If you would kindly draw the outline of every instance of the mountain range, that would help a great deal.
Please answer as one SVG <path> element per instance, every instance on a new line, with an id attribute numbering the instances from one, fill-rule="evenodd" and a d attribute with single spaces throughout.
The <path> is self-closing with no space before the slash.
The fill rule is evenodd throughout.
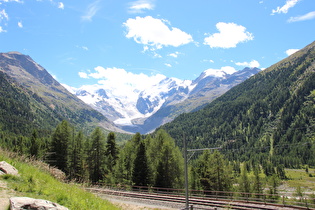
<path id="1" fill-rule="evenodd" d="M 286 167 L 299 167 L 304 164 L 315 165 L 314 156 L 315 147 L 314 143 L 315 137 L 315 41 L 309 45 L 277 63 L 251 77 L 240 84 L 232 88 L 224 94 L 198 111 L 182 114 L 171 122 L 160 127 L 166 130 L 175 140 L 177 145 L 182 146 L 184 132 L 190 148 L 199 148 L 220 147 L 222 152 L 231 160 L 235 160 L 236 156 L 240 161 L 245 161 L 250 159 L 253 163 L 256 161 L 264 164 L 270 161 L 278 164 L 282 164 Z"/>
<path id="2" fill-rule="evenodd" d="M 0 53 L 0 77 L 1 91 L 0 100 L 0 126 L 2 131 L 11 133 L 24 135 L 30 133 L 32 129 L 38 129 L 42 132 L 47 131 L 51 131 L 62 120 L 67 120 L 79 129 L 100 126 L 106 129 L 120 131 L 116 126 L 100 113 L 96 111 L 68 91 L 47 72 L 43 67 L 38 64 L 30 57 L 17 52 L 11 52 L 7 53 Z"/>
<path id="3" fill-rule="evenodd" d="M 83 86 L 80 88 L 68 88 L 68 90 L 112 121 L 119 127 L 124 130 L 133 133 L 137 132 L 146 133 L 152 132 L 156 128 L 172 120 L 181 113 L 194 111 L 199 109 L 227 91 L 234 86 L 242 82 L 260 71 L 258 68 L 247 68 L 237 71 L 231 69 L 215 70 L 206 70 L 196 79 L 192 81 L 188 80 L 182 80 L 175 78 L 163 78 L 156 84 L 152 84 L 151 88 L 143 90 L 132 90 L 136 93 L 136 97 L 128 97 L 127 92 L 124 96 L 112 94 L 114 91 L 97 86 Z"/>

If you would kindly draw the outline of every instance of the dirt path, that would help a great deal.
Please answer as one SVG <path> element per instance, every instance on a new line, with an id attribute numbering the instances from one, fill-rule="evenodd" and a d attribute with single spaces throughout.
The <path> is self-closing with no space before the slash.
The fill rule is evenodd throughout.
<path id="1" fill-rule="evenodd" d="M 7 210 L 9 206 L 9 198 L 13 196 L 14 196 L 14 191 L 10 189 L 7 187 L 7 183 L 3 181 L 0 180 L 0 210 Z"/>

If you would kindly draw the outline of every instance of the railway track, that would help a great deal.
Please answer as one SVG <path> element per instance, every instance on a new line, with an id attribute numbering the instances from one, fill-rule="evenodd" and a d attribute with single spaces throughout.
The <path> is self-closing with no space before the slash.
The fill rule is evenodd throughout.
<path id="1" fill-rule="evenodd" d="M 279 204 L 250 201 L 246 201 L 230 199 L 224 199 L 212 198 L 192 196 L 189 199 L 189 204 L 193 205 L 193 209 L 231 209 L 248 210 L 252 209 L 271 210 L 291 210 L 295 209 L 306 210 L 306 209 L 315 210 L 314 208 L 305 207 L 301 206 L 296 206 Z M 166 202 L 179 203 L 184 205 L 185 201 L 185 197 L 183 195 L 169 194 L 149 192 L 136 192 L 121 190 L 115 190 L 107 188 L 86 188 L 86 190 L 96 194 L 103 194 L 134 198 L 161 201 Z"/>

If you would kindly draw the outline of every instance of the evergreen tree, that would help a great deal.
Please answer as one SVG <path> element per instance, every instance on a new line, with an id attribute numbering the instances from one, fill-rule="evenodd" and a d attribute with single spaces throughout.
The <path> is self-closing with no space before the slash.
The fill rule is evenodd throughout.
<path id="1" fill-rule="evenodd" d="M 105 161 L 106 156 L 105 153 L 105 137 L 100 128 L 98 126 L 92 133 L 91 138 L 92 144 L 90 150 L 89 157 L 88 161 L 90 170 L 90 180 L 94 183 L 101 181 L 104 178 L 105 174 L 105 166 L 106 168 Z"/>
<path id="2" fill-rule="evenodd" d="M 51 149 L 52 155 L 51 160 L 52 158 L 52 164 L 61 170 L 67 172 L 68 152 L 68 147 L 71 137 L 70 127 L 67 121 L 63 120 L 60 124 L 58 124 L 52 136 L 51 145 Z"/>
<path id="3" fill-rule="evenodd" d="M 134 163 L 133 171 L 133 175 L 132 180 L 134 185 L 139 186 L 148 186 L 149 182 L 150 178 L 149 180 L 150 173 L 147 159 L 145 145 L 144 141 L 142 140 L 140 143 L 137 153 Z"/>
<path id="4" fill-rule="evenodd" d="M 79 181 L 85 180 L 84 179 L 84 166 L 85 162 L 84 151 L 84 136 L 82 132 L 83 131 L 79 131 L 77 135 L 75 136 L 74 141 L 71 142 L 71 146 L 69 150 L 69 158 L 68 162 L 69 174 L 69 178 L 71 179 L 75 179 Z"/>
<path id="5" fill-rule="evenodd" d="M 155 162 L 153 169 L 155 172 L 155 179 L 154 177 L 155 182 L 154 186 L 159 187 L 172 188 L 181 187 L 183 183 L 183 165 L 184 163 L 182 155 L 178 147 L 176 147 L 174 140 L 162 129 L 157 132 L 157 136 L 153 139 L 151 151 L 157 153 L 151 157 L 151 160 Z"/>
<path id="6" fill-rule="evenodd" d="M 277 199 L 278 197 L 278 193 L 277 189 L 279 185 L 279 179 L 275 174 L 273 175 L 269 178 L 269 190 L 270 198 Z"/>
<path id="7" fill-rule="evenodd" d="M 205 150 L 202 155 L 198 158 L 197 163 L 196 171 L 198 174 L 199 179 L 203 189 L 206 190 L 227 191 L 230 189 L 232 182 L 233 175 L 232 174 L 232 169 L 228 162 L 222 157 L 224 156 L 217 151 L 214 151 L 214 153 L 210 154 L 209 150 Z"/>
<path id="8" fill-rule="evenodd" d="M 259 166 L 255 167 L 254 168 L 254 177 L 253 188 L 253 192 L 257 194 L 262 194 L 263 192 L 263 190 L 261 178 L 259 174 L 260 173 Z"/>
<path id="9" fill-rule="evenodd" d="M 38 139 L 38 134 L 37 130 L 34 129 L 31 136 L 30 141 L 30 152 L 29 152 L 31 156 L 36 157 L 38 158 L 40 149 L 40 141 Z M 22 143 L 21 141 L 20 143 Z"/>
<path id="10" fill-rule="evenodd" d="M 283 169 L 285 169 L 283 164 L 281 164 L 277 166 L 276 169 L 277 174 L 279 178 L 285 180 L 283 179 L 287 179 L 285 172 L 285 170 Z"/>
<path id="11" fill-rule="evenodd" d="M 114 132 L 110 132 L 107 137 L 106 147 L 106 151 L 107 161 L 108 159 L 107 167 L 110 172 L 112 172 L 113 168 L 113 167 L 116 163 L 116 161 L 118 157 L 118 149 L 115 141 L 116 137 Z"/>
<path id="12" fill-rule="evenodd" d="M 250 193 L 250 182 L 248 176 L 247 170 L 246 163 L 244 163 L 242 168 L 241 175 L 239 181 L 239 191 L 241 192 Z"/>

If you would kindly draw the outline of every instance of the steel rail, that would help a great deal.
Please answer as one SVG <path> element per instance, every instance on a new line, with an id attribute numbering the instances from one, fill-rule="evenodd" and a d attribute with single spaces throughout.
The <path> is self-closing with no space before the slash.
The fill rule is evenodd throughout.
<path id="1" fill-rule="evenodd" d="M 291 210 L 295 209 L 306 210 L 306 209 L 315 210 L 314 208 L 299 206 L 287 205 L 271 203 L 267 203 L 251 201 L 247 201 L 228 199 L 211 198 L 203 197 L 191 196 L 189 203 L 195 205 L 197 204 L 196 209 L 201 209 L 197 207 L 198 206 L 221 208 L 235 209 L 244 210 L 254 209 L 271 210 L 277 210 L 282 209 Z M 185 203 L 185 196 L 181 195 L 155 193 L 151 192 L 142 193 L 120 190 L 115 190 L 103 188 L 84 188 L 91 192 L 98 194 L 105 194 L 118 196 L 135 198 L 153 200 L 170 202 L 179 203 Z"/>

